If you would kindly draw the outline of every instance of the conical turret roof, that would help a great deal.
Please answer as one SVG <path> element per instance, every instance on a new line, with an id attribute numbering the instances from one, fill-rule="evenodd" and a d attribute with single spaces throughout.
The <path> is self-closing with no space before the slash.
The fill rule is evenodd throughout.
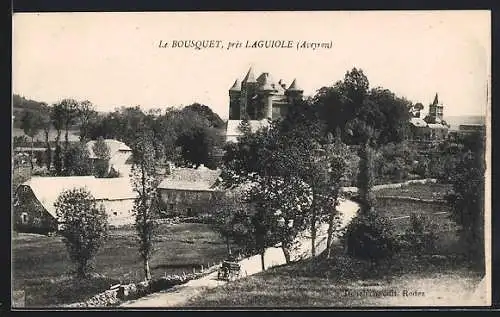
<path id="1" fill-rule="evenodd" d="M 297 85 L 296 80 L 295 78 L 287 90 L 288 91 L 304 91 Z"/>
<path id="2" fill-rule="evenodd" d="M 250 67 L 245 77 L 242 82 L 245 83 L 255 83 L 256 81 L 252 66 Z"/>
<path id="3" fill-rule="evenodd" d="M 264 73 L 258 78 L 262 78 L 261 81 L 261 85 L 259 86 L 259 90 L 264 91 L 273 91 L 275 90 L 273 86 L 272 85 L 272 81 L 268 73 Z"/>
<path id="4" fill-rule="evenodd" d="M 231 91 L 241 91 L 241 84 L 237 78 L 234 83 L 230 89 L 228 90 Z"/>

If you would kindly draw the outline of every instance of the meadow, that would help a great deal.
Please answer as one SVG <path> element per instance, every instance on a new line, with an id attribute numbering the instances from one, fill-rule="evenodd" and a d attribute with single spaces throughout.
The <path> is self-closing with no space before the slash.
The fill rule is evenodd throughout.
<path id="1" fill-rule="evenodd" d="M 112 284 L 143 281 L 144 276 L 141 259 L 137 250 L 136 234 L 133 226 L 112 229 L 108 239 L 97 255 L 95 261 L 94 277 L 86 281 L 78 281 L 71 278 L 71 272 L 74 267 L 68 255 L 64 244 L 60 236 L 48 236 L 25 233 L 14 233 L 12 240 L 12 285 L 13 291 L 20 291 L 24 290 L 26 307 L 43 307 L 81 301 L 109 288 Z M 226 257 L 226 246 L 219 236 L 206 225 L 190 223 L 183 223 L 174 225 L 161 224 L 156 245 L 156 251 L 150 263 L 153 278 L 171 274 L 191 273 L 195 268 L 198 272 L 203 264 L 205 268 L 209 263 L 218 262 Z"/>
<path id="2" fill-rule="evenodd" d="M 483 276 L 483 272 L 472 269 L 463 261 L 462 248 L 457 232 L 458 227 L 450 218 L 450 207 L 444 202 L 435 203 L 390 199 L 377 199 L 376 211 L 385 215 L 393 222 L 395 231 L 402 234 L 410 225 L 410 214 L 426 215 L 430 221 L 436 225 L 437 233 L 436 249 L 430 254 L 410 254 L 406 252 L 399 253 L 375 266 L 369 262 L 357 260 L 345 254 L 343 247 L 339 242 L 334 249 L 334 256 L 327 260 L 323 255 L 287 265 L 276 267 L 247 278 L 209 290 L 192 299 L 186 306 L 191 307 L 338 307 L 411 305 L 463 305 Z M 450 188 L 446 185 L 413 185 L 399 189 L 393 189 L 377 192 L 377 196 L 400 196 L 413 198 L 436 199 L 443 197 Z M 422 292 L 422 296 L 401 296 L 404 290 Z M 365 294 L 375 291 L 386 291 L 387 294 L 374 296 Z"/>

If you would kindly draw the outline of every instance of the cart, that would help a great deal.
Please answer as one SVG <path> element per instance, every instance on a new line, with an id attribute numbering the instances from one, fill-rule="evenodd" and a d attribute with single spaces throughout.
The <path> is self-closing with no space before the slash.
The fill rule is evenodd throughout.
<path id="1" fill-rule="evenodd" d="M 232 281 L 240 277 L 241 271 L 241 267 L 239 263 L 227 261 L 223 261 L 221 266 L 218 271 L 218 279 L 221 280 Z"/>

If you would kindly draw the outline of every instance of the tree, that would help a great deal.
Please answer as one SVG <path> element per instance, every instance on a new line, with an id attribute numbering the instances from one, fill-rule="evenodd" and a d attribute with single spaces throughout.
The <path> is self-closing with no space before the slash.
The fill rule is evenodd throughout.
<path id="1" fill-rule="evenodd" d="M 328 132 L 334 133 L 337 127 L 341 128 L 342 140 L 348 144 L 359 145 L 364 143 L 368 126 L 380 132 L 373 136 L 379 145 L 390 142 L 398 142 L 404 139 L 407 133 L 408 121 L 412 107 L 411 102 L 403 98 L 398 97 L 389 90 L 378 87 L 369 90 L 369 83 L 368 79 L 361 69 L 354 68 L 345 74 L 344 79 L 329 87 L 322 87 L 311 100 L 318 109 L 321 120 L 325 122 L 328 128 Z"/>
<path id="2" fill-rule="evenodd" d="M 232 257 L 231 240 L 234 235 L 235 214 L 243 212 L 245 204 L 242 200 L 241 194 L 234 191 L 215 191 L 213 197 L 210 202 L 210 213 L 212 221 L 210 223 L 212 228 L 222 236 L 226 243 L 228 257 Z"/>
<path id="3" fill-rule="evenodd" d="M 51 114 L 50 114 L 53 127 L 56 131 L 56 133 L 54 159 L 53 161 L 56 175 L 61 176 L 63 173 L 63 152 L 60 145 L 61 132 L 63 128 L 64 124 L 64 110 L 62 104 L 58 103 L 53 105 L 51 110 Z"/>
<path id="4" fill-rule="evenodd" d="M 197 103 L 195 103 L 190 105 L 183 108 L 183 111 L 191 111 L 195 112 L 204 117 L 209 121 L 211 127 L 217 128 L 219 129 L 224 127 L 224 121 L 217 114 L 212 111 L 210 107 Z"/>
<path id="5" fill-rule="evenodd" d="M 484 203 L 485 181 L 484 176 L 485 171 L 484 152 L 480 151 L 475 152 L 469 150 L 459 154 L 459 161 L 455 169 L 448 171 L 450 183 L 453 185 L 453 193 L 446 197 L 452 207 L 452 217 L 460 226 L 460 235 L 468 258 L 477 265 L 484 266 L 484 234 Z M 485 141 L 479 141 L 480 144 Z"/>
<path id="6" fill-rule="evenodd" d="M 77 276 L 80 278 L 85 278 L 91 267 L 91 261 L 95 256 L 107 236 L 108 226 L 107 219 L 107 215 L 103 207 L 98 205 L 91 193 L 84 188 L 77 188 L 63 191 L 55 203 L 56 212 L 59 219 L 63 225 L 61 232 L 65 244 L 71 259 L 77 266 Z"/>
<path id="7" fill-rule="evenodd" d="M 41 120 L 40 114 L 38 112 L 26 111 L 23 116 L 22 119 L 21 127 L 26 135 L 28 135 L 31 139 L 31 145 L 30 166 L 33 171 L 33 162 L 34 158 L 33 156 L 34 138 L 38 133 L 42 125 Z"/>
<path id="8" fill-rule="evenodd" d="M 45 155 L 45 162 L 48 170 L 50 171 L 52 160 L 52 150 L 50 142 L 49 135 L 52 123 L 50 115 L 51 111 L 51 109 L 46 105 L 48 104 L 44 104 L 42 105 L 41 118 L 41 126 L 44 132 L 46 148 Z"/>
<path id="9" fill-rule="evenodd" d="M 97 113 L 94 109 L 93 105 L 90 101 L 86 100 L 78 104 L 77 112 L 80 123 L 80 142 L 84 142 L 90 139 L 90 130 L 92 122 L 97 118 Z"/>
<path id="10" fill-rule="evenodd" d="M 65 153 L 65 159 L 66 163 L 63 171 L 65 176 L 85 176 L 92 175 L 92 167 L 90 161 L 89 153 L 87 148 L 85 144 L 81 142 L 77 143 L 69 146 L 69 147 Z"/>
<path id="11" fill-rule="evenodd" d="M 360 159 L 359 163 L 358 184 L 359 197 L 361 204 L 361 213 L 369 213 L 373 212 L 374 208 L 375 200 L 375 195 L 372 190 L 372 188 L 374 185 L 375 178 L 374 167 L 374 158 L 375 154 L 373 149 L 367 141 L 364 145 L 362 145 L 359 151 L 359 155 Z"/>
<path id="12" fill-rule="evenodd" d="M 146 280 L 151 280 L 151 275 L 149 262 L 154 250 L 154 238 L 156 230 L 156 219 L 158 218 L 159 210 L 157 188 L 161 180 L 156 170 L 154 155 L 154 149 L 152 143 L 152 133 L 146 130 L 142 130 L 132 147 L 134 162 L 132 168 L 132 184 L 138 195 L 134 202 L 135 226 L 138 235 L 139 245 L 139 252 L 143 260 L 143 267 Z"/>
<path id="13" fill-rule="evenodd" d="M 328 162 L 328 183 L 326 187 L 327 191 L 325 193 L 329 200 L 332 207 L 328 217 L 327 243 L 326 250 L 326 257 L 330 259 L 334 233 L 339 226 L 339 216 L 336 207 L 338 206 L 341 186 L 341 180 L 346 173 L 348 164 L 347 160 L 349 156 L 349 149 L 341 140 L 340 129 L 337 129 L 336 139 L 332 140 L 331 133 L 328 137 L 329 140 L 326 147 L 326 151 Z"/>
<path id="14" fill-rule="evenodd" d="M 72 99 L 63 99 L 59 104 L 62 110 L 62 119 L 63 125 L 65 132 L 65 144 L 64 149 L 67 150 L 69 146 L 69 131 L 70 127 L 74 124 L 76 119 L 78 115 L 78 110 L 79 104 L 76 100 Z"/>
<path id="15" fill-rule="evenodd" d="M 107 145 L 102 137 L 99 137 L 92 147 L 92 150 L 97 158 L 95 162 L 94 171 L 96 173 L 96 177 L 101 178 L 105 177 L 108 173 L 109 166 L 110 152 L 109 146 Z"/>

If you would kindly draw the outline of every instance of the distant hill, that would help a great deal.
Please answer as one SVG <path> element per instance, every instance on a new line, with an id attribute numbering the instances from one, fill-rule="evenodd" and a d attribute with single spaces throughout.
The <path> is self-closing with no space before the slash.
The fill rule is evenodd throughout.
<path id="1" fill-rule="evenodd" d="M 454 130 L 458 130 L 460 124 L 485 124 L 486 120 L 485 116 L 475 115 L 473 116 L 445 116 L 444 119 L 450 126 L 450 129 Z"/>
<path id="2" fill-rule="evenodd" d="M 25 98 L 25 97 L 15 94 L 13 95 L 12 114 L 14 117 L 14 127 L 19 128 L 21 123 L 21 119 L 23 115 L 26 111 L 39 111 L 40 109 L 45 103 Z"/>

